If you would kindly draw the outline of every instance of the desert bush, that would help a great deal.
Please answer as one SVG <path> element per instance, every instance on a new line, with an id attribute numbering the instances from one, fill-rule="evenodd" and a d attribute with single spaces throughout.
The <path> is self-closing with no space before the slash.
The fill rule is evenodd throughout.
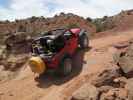
<path id="1" fill-rule="evenodd" d="M 86 20 L 90 22 L 92 22 L 92 19 L 89 17 L 87 17 Z"/>
<path id="2" fill-rule="evenodd" d="M 79 27 L 79 24 L 77 23 L 71 23 L 67 25 L 66 28 L 75 28 Z"/>
<path id="3" fill-rule="evenodd" d="M 104 30 L 103 27 L 101 19 L 94 19 L 92 23 L 96 26 L 96 32 L 100 32 Z"/>
<path id="4" fill-rule="evenodd" d="M 98 18 L 93 20 L 92 22 L 96 27 L 96 32 L 100 32 L 108 30 L 113 29 L 115 26 L 114 22 L 111 17 L 105 16 L 102 18 Z"/>

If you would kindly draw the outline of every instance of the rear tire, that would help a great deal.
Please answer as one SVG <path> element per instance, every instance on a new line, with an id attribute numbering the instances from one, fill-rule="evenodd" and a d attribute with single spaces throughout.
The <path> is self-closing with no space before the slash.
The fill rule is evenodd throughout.
<path id="1" fill-rule="evenodd" d="M 61 66 L 60 71 L 61 75 L 65 76 L 69 75 L 72 71 L 72 59 L 68 57 L 66 59 L 65 57 L 61 63 L 61 65 L 60 68 Z"/>
<path id="2" fill-rule="evenodd" d="M 88 46 L 89 44 L 89 40 L 87 35 L 82 35 L 79 40 L 80 47 L 83 49 L 90 47 Z"/>

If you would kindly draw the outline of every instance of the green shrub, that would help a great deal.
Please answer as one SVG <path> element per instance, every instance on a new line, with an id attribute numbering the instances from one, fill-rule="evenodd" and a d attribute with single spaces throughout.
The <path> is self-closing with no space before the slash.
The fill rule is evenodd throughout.
<path id="1" fill-rule="evenodd" d="M 78 23 L 71 23 L 67 25 L 66 28 L 76 28 L 80 26 Z"/>
<path id="2" fill-rule="evenodd" d="M 92 19 L 89 17 L 87 17 L 86 20 L 90 22 L 92 22 Z"/>
<path id="3" fill-rule="evenodd" d="M 115 23 L 111 17 L 105 16 L 102 18 L 98 18 L 93 20 L 92 22 L 96 27 L 96 32 L 100 32 L 112 29 L 115 27 Z"/>

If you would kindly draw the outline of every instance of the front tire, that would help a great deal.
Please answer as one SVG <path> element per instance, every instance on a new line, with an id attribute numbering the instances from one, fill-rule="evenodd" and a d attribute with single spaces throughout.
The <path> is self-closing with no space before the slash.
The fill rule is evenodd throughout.
<path id="1" fill-rule="evenodd" d="M 88 46 L 89 44 L 89 40 L 87 35 L 82 35 L 79 40 L 80 47 L 83 49 L 90 47 Z"/>

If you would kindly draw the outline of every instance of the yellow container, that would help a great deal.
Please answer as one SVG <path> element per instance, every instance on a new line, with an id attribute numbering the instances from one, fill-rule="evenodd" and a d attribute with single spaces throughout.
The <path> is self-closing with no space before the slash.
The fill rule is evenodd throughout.
<path id="1" fill-rule="evenodd" d="M 36 73 L 41 74 L 45 72 L 46 68 L 45 62 L 39 57 L 31 57 L 29 60 L 29 65 L 32 71 L 32 72 Z"/>

